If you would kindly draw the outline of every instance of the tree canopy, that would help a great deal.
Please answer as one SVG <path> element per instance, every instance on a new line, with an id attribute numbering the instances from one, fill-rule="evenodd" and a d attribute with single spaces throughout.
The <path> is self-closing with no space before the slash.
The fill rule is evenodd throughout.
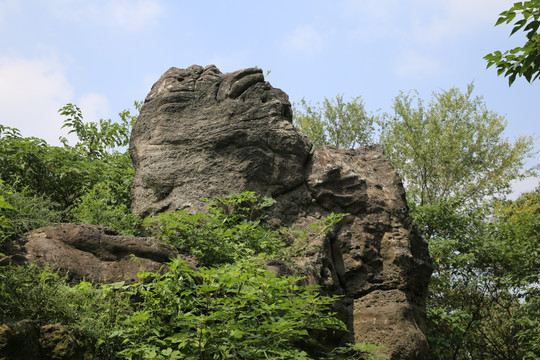
<path id="1" fill-rule="evenodd" d="M 471 83 L 464 93 L 455 88 L 433 94 L 431 101 L 426 106 L 416 93 L 402 93 L 395 98 L 393 106 L 394 113 L 386 115 L 382 123 L 380 140 L 386 154 L 404 181 L 410 202 L 419 205 L 432 204 L 451 197 L 459 198 L 463 202 L 477 201 L 493 195 L 503 193 L 508 190 L 510 181 L 527 175 L 531 172 L 523 170 L 527 158 L 533 156 L 533 139 L 527 135 L 512 141 L 504 137 L 505 118 L 488 109 L 481 97 L 472 95 L 474 87 Z"/>
<path id="2" fill-rule="evenodd" d="M 341 148 L 352 148 L 357 146 L 366 145 L 371 142 L 373 138 L 375 117 L 366 112 L 362 98 L 358 97 L 353 98 L 349 101 L 344 101 L 343 96 L 338 94 L 333 99 L 325 98 L 322 104 L 318 103 L 313 104 L 303 99 L 295 106 L 294 113 L 294 123 L 313 143 L 314 149 L 324 145 L 330 145 Z"/>

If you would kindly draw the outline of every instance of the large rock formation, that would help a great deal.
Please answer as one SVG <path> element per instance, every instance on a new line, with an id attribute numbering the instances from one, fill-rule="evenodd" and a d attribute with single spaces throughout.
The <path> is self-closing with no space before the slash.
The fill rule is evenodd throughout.
<path id="1" fill-rule="evenodd" d="M 249 191 L 273 197 L 278 201 L 268 214 L 268 222 L 274 226 L 291 226 L 306 229 L 333 213 L 346 213 L 350 214 L 326 233 L 314 239 L 306 251 L 294 260 L 305 270 L 310 281 L 320 284 L 324 293 L 344 295 L 337 307 L 350 332 L 341 341 L 364 341 L 384 346 L 391 359 L 420 359 L 426 357 L 427 345 L 423 331 L 425 324 L 425 295 L 432 268 L 426 245 L 409 217 L 403 185 L 379 146 L 363 147 L 355 150 L 324 147 L 310 154 L 311 143 L 293 127 L 291 106 L 285 93 L 265 82 L 261 70 L 254 68 L 223 74 L 214 66 L 201 67 L 195 65 L 185 69 L 171 68 L 154 85 L 146 99 L 132 133 L 130 152 L 136 168 L 136 175 L 133 188 L 133 210 L 145 216 L 172 209 L 205 210 L 205 205 L 200 199 Z"/>

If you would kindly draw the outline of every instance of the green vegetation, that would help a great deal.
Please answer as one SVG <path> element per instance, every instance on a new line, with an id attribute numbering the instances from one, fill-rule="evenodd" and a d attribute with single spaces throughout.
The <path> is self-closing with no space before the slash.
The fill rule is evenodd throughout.
<path id="1" fill-rule="evenodd" d="M 285 245 L 278 233 L 269 229 L 256 215 L 262 209 L 270 206 L 276 201 L 266 197 L 260 200 L 258 195 L 252 192 L 246 192 L 237 196 L 231 197 L 219 198 L 211 202 L 208 208 L 208 213 L 202 213 L 190 214 L 184 210 L 161 213 L 155 218 L 147 218 L 145 222 L 149 227 L 154 228 L 154 236 L 159 239 L 195 256 L 202 266 L 213 266 L 223 264 L 228 264 L 260 254 L 275 255 Z"/>
<path id="2" fill-rule="evenodd" d="M 56 323 L 66 324 L 95 346 L 94 358 L 100 359 L 312 359 L 303 348 L 317 349 L 317 344 L 309 338 L 309 330 L 320 329 L 343 330 L 344 325 L 327 310 L 335 298 L 319 296 L 313 287 L 297 285 L 299 277 L 277 277 L 263 268 L 261 261 L 243 261 L 217 268 L 203 268 L 196 273 L 178 258 L 170 262 L 170 271 L 164 274 L 139 273 L 141 281 L 129 286 L 122 282 L 105 285 L 93 285 L 84 281 L 72 288 L 52 272 L 35 267 L 0 267 L 0 322 L 23 318 L 37 320 L 39 324 Z"/>
<path id="3" fill-rule="evenodd" d="M 470 84 L 465 93 L 456 88 L 434 93 L 427 107 L 417 94 L 401 94 L 395 98 L 393 106 L 394 113 L 386 115 L 381 125 L 381 142 L 386 154 L 406 184 L 409 203 L 417 205 L 434 204 L 446 199 L 459 198 L 462 203 L 470 203 L 477 202 L 508 190 L 510 181 L 531 174 L 522 170 L 526 159 L 532 156 L 533 139 L 525 135 L 511 142 L 502 136 L 506 125 L 505 118 L 489 110 L 481 97 L 472 97 L 473 85 Z"/>
<path id="4" fill-rule="evenodd" d="M 0 266 L 0 323 L 31 318 L 40 325 L 59 323 L 67 326 L 89 345 L 90 357 L 97 359 L 335 359 L 345 355 L 358 359 L 386 358 L 378 353 L 378 348 L 362 343 L 329 350 L 310 337 L 310 331 L 346 331 L 345 325 L 330 311 L 337 297 L 320 296 L 316 287 L 304 285 L 301 277 L 277 276 L 262 265 L 267 258 L 288 261 L 291 250 L 287 250 L 282 237 L 292 234 L 302 237 L 307 244 L 310 235 L 291 229 L 271 230 L 265 225 L 261 210 L 272 205 L 275 200 L 261 197 L 251 192 L 210 200 L 207 213 L 190 214 L 182 211 L 169 212 L 144 221 L 131 213 L 129 192 L 134 173 L 126 148 L 131 127 L 136 118 L 126 111 L 120 113 L 121 123 L 102 120 L 98 123 L 84 123 L 80 109 L 69 104 L 60 111 L 67 119 L 64 125 L 80 139 L 73 147 L 63 138 L 63 146 L 51 146 L 38 138 L 24 138 L 16 129 L 0 126 L 0 159 L 4 165 L 0 171 L 0 230 L 0 248 L 7 241 L 15 241 L 28 231 L 55 222 L 70 221 L 109 226 L 124 234 L 136 235 L 143 231 L 153 231 L 155 236 L 179 249 L 197 256 L 201 266 L 196 273 L 180 257 L 172 260 L 166 273 L 139 272 L 140 281 L 132 284 L 121 282 L 105 285 L 82 282 L 73 286 L 50 270 L 31 265 L 22 267 Z M 323 220 L 313 231 L 322 231 L 343 219 L 342 213 Z"/>
<path id="5" fill-rule="evenodd" d="M 0 182 L 0 246 L 7 240 L 16 240 L 20 235 L 36 228 L 60 221 L 61 217 L 61 212 L 57 210 L 55 205 L 50 200 L 43 196 L 32 194 L 24 188 L 19 191 L 14 190 L 12 185 Z"/>
<path id="6" fill-rule="evenodd" d="M 535 359 L 540 357 L 540 295 L 538 291 L 540 238 L 540 187 L 515 201 L 503 200 L 509 191 L 511 181 L 534 175 L 538 167 L 530 169 L 525 168 L 526 159 L 533 157 L 533 138 L 524 136 L 511 141 L 502 136 L 506 125 L 504 118 L 488 109 L 481 97 L 474 97 L 472 83 L 464 93 L 455 88 L 435 93 L 426 106 L 416 93 L 401 93 L 394 99 L 393 114 L 385 114 L 378 119 L 380 138 L 372 140 L 381 143 L 386 154 L 403 180 L 412 217 L 428 242 L 435 269 L 430 284 L 427 301 L 428 321 L 427 335 L 433 359 Z M 312 123 L 325 122 L 322 110 L 310 110 L 296 115 L 295 122 Z M 336 145 L 330 139 L 308 133 L 317 147 L 325 144 Z M 371 139 L 372 129 L 367 128 L 364 138 Z M 317 126 L 324 132 L 325 124 Z"/>
<path id="7" fill-rule="evenodd" d="M 135 117 L 127 111 L 120 113 L 120 122 L 85 123 L 77 106 L 69 104 L 60 111 L 66 118 L 65 125 L 79 140 L 73 147 L 63 138 L 63 146 L 51 146 L 40 139 L 22 137 L 18 130 L 0 125 L 0 250 L 5 242 L 17 240 L 25 232 L 50 223 L 68 221 L 110 226 L 124 234 L 137 235 L 144 231 L 198 258 L 202 267 L 196 273 L 179 258 L 169 264 L 170 271 L 163 274 L 141 272 L 139 283 L 98 285 L 85 282 L 72 286 L 47 268 L 0 266 L 0 322 L 31 318 L 40 324 L 59 323 L 69 326 L 90 344 L 95 359 L 338 359 L 345 355 L 356 360 L 382 358 L 377 348 L 363 343 L 327 350 L 308 336 L 312 330 L 343 331 L 345 326 L 330 312 L 335 298 L 320 296 L 314 287 L 303 286 L 299 277 L 278 277 L 264 269 L 263 262 L 269 259 L 288 261 L 292 253 L 306 250 L 312 235 L 292 229 L 270 230 L 261 215 L 274 201 L 249 192 L 208 201 L 208 212 L 192 214 L 182 211 L 166 212 L 148 220 L 132 215 L 129 190 L 135 175 L 126 147 Z M 427 240 L 435 267 L 427 298 L 428 323 L 427 334 L 433 359 L 534 359 L 540 357 L 540 274 L 540 187 L 513 201 L 506 199 L 511 181 L 535 174 L 537 168 L 525 169 L 526 160 L 533 156 L 533 138 L 525 136 L 512 141 L 502 136 L 506 125 L 503 117 L 489 110 L 481 97 L 473 97 L 473 84 L 464 92 L 455 88 L 433 94 L 427 106 L 417 93 L 400 93 L 393 102 L 393 113 L 368 117 L 360 97 L 344 103 L 342 95 L 313 107 L 303 99 L 293 121 L 311 138 L 316 147 L 328 144 L 344 148 L 379 141 L 407 189 L 407 200 L 414 220 Z M 315 234 L 342 220 L 343 214 L 332 215 L 313 228 Z M 296 250 L 284 245 L 284 237 L 292 235 L 304 240 Z"/>
<path id="8" fill-rule="evenodd" d="M 509 87 L 514 82 L 517 76 L 524 76 L 528 82 L 532 82 L 540 77 L 540 35 L 538 32 L 540 25 L 540 0 L 528 0 L 530 1 L 517 2 L 508 10 L 502 12 L 495 25 L 508 24 L 518 18 L 510 34 L 511 36 L 520 30 L 526 32 L 526 41 L 524 45 L 504 52 L 496 51 L 483 57 L 488 63 L 487 67 L 496 66 L 498 75 L 504 74 L 509 79 Z"/>
<path id="9" fill-rule="evenodd" d="M 319 102 L 314 105 L 303 99 L 296 105 L 294 122 L 301 132 L 307 136 L 313 143 L 315 149 L 324 145 L 330 145 L 341 148 L 350 148 L 358 146 L 366 145 L 372 141 L 373 137 L 375 117 L 368 114 L 364 107 L 363 101 L 361 97 L 352 98 L 350 102 L 343 101 L 343 95 L 338 95 L 332 99 L 325 98 L 322 105 Z"/>

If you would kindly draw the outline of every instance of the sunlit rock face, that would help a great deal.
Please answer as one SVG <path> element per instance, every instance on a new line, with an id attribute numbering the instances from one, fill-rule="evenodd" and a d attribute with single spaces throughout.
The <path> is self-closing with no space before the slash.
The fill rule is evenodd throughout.
<path id="1" fill-rule="evenodd" d="M 339 316 L 347 325 L 350 332 L 334 337 L 327 335 L 327 341 L 334 344 L 363 341 L 383 346 L 391 359 L 427 359 L 427 343 L 424 335 L 425 321 L 425 296 L 432 268 L 426 244 L 417 231 L 408 212 L 403 185 L 379 146 L 369 146 L 356 149 L 339 149 L 324 147 L 311 153 L 311 142 L 292 126 L 291 106 L 285 93 L 266 82 L 260 69 L 252 68 L 223 74 L 213 65 L 205 67 L 194 65 L 186 69 L 171 68 L 154 84 L 144 103 L 132 133 L 130 151 L 136 171 L 132 192 L 134 212 L 146 216 L 169 210 L 205 211 L 205 204 L 201 199 L 249 191 L 272 197 L 278 202 L 267 212 L 267 222 L 273 226 L 290 226 L 306 230 L 332 213 L 349 213 L 340 223 L 310 240 L 310 245 L 294 259 L 310 282 L 320 285 L 322 293 L 343 295 L 342 300 L 335 306 Z"/>
<path id="2" fill-rule="evenodd" d="M 304 183 L 304 166 L 309 156 L 310 142 L 293 128 L 291 121 L 291 107 L 286 94 L 265 82 L 261 70 L 252 68 L 223 75 L 214 65 L 204 68 L 195 65 L 185 69 L 170 68 L 156 83 L 146 98 L 141 113 L 132 133 L 130 152 L 137 170 L 133 191 L 135 212 L 146 215 L 169 209 L 188 208 L 194 210 L 204 210 L 201 198 L 240 192 L 248 188 L 263 194 L 282 194 Z"/>

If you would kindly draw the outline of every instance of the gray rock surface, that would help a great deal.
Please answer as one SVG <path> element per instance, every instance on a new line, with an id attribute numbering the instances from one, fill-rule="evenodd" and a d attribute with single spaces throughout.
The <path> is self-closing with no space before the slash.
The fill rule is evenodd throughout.
<path id="1" fill-rule="evenodd" d="M 265 82 L 260 69 L 247 69 L 224 75 L 214 66 L 205 67 L 192 66 L 187 69 L 170 68 L 154 86 L 146 98 L 139 118 L 133 129 L 130 150 L 137 172 L 133 188 L 134 211 L 142 216 L 171 209 L 188 208 L 194 210 L 205 210 L 202 198 L 237 193 L 249 188 L 261 193 L 274 195 L 290 191 L 304 182 L 304 167 L 309 155 L 310 145 L 307 139 L 296 132 L 291 122 L 291 107 L 286 94 Z"/>
<path id="2" fill-rule="evenodd" d="M 343 299 L 336 307 L 339 317 L 346 322 L 349 332 L 337 338 L 328 337 L 327 342 L 336 344 L 348 341 L 364 341 L 385 347 L 390 359 L 419 359 L 427 357 L 427 343 L 423 332 L 425 327 L 425 296 L 432 268 L 426 244 L 417 231 L 408 212 L 403 185 L 379 146 L 371 146 L 354 149 L 321 148 L 310 154 L 311 143 L 293 127 L 291 108 L 287 95 L 264 80 L 261 70 L 254 68 L 223 74 L 213 65 L 205 67 L 195 65 L 185 69 L 170 68 L 153 86 L 145 101 L 131 137 L 130 152 L 135 164 L 136 175 L 132 191 L 134 212 L 144 216 L 175 209 L 204 210 L 206 205 L 200 199 L 250 191 L 273 197 L 278 201 L 268 212 L 268 222 L 274 226 L 293 226 L 298 229 L 307 229 L 334 213 L 349 213 L 342 221 L 325 232 L 311 237 L 308 246 L 297 239 L 291 246 L 302 250 L 295 259 L 311 282 L 319 284 L 323 293 L 343 295 Z M 271 266 L 274 271 L 280 271 L 280 266 Z"/>

